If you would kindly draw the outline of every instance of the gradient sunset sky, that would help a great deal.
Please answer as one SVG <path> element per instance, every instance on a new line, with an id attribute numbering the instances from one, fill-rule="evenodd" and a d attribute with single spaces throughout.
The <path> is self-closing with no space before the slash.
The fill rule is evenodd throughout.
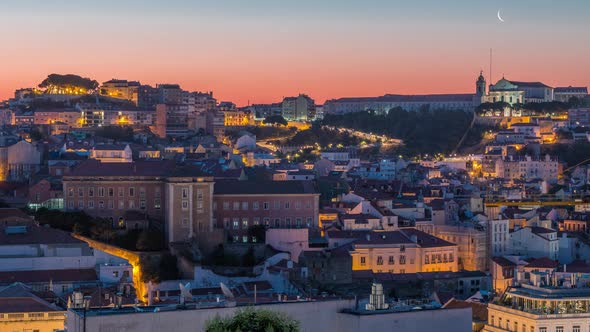
<path id="1" fill-rule="evenodd" d="M 231 100 L 240 105 L 280 101 L 283 96 L 307 93 L 321 103 L 327 98 L 388 94 L 472 92 L 480 69 L 484 70 L 488 83 L 489 49 L 494 48 L 494 82 L 504 74 L 508 79 L 541 81 L 552 86 L 573 85 L 587 86 L 590 80 L 590 45 L 588 41 L 590 0 L 504 0 L 494 1 L 472 0 L 363 0 L 212 0 L 206 1 L 160 0 L 92 0 L 7 0 L 0 3 L 0 100 L 11 96 L 16 88 L 35 86 L 50 73 L 72 73 L 93 78 L 100 82 L 113 78 L 138 80 L 145 84 L 178 83 L 188 90 L 213 91 L 218 100 Z M 500 22 L 495 15 L 500 8 L 505 22 Z"/>

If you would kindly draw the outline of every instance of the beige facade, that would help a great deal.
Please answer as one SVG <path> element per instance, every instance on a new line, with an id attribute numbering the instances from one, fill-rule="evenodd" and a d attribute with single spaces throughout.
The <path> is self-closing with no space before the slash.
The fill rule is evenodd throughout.
<path id="1" fill-rule="evenodd" d="M 435 234 L 436 236 L 449 242 L 457 244 L 458 248 L 458 266 L 459 270 L 479 271 L 486 271 L 489 269 L 488 258 L 488 241 L 486 232 L 477 230 L 473 228 L 440 225 L 435 227 Z"/>
<path id="2" fill-rule="evenodd" d="M 165 186 L 167 203 L 165 212 L 167 223 L 167 236 L 169 242 L 187 241 L 195 236 L 198 231 L 199 233 L 212 231 L 214 229 L 212 212 L 213 182 L 210 181 L 206 182 L 204 178 L 184 177 L 174 177 L 168 179 Z"/>

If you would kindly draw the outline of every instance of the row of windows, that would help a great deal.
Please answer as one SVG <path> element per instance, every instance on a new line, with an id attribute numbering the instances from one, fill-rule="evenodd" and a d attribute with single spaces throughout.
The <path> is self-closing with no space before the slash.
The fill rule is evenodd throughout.
<path id="1" fill-rule="evenodd" d="M 424 257 L 425 261 L 424 260 L 424 264 L 431 264 L 446 263 L 450 263 L 454 262 L 454 254 L 452 253 L 446 254 L 448 253 L 443 253 L 445 254 L 431 254 L 430 257 L 427 253 Z"/>
<path id="2" fill-rule="evenodd" d="M 123 200 L 118 200 L 116 204 L 113 200 L 106 201 L 106 207 L 109 209 L 115 209 L 115 205 L 117 205 L 117 209 L 121 210 L 126 209 L 134 209 L 137 207 L 141 209 L 146 209 L 146 200 L 141 199 L 136 207 L 136 200 L 129 200 L 127 203 Z M 91 209 L 97 208 L 100 209 L 105 209 L 105 201 L 99 201 L 95 203 L 95 201 L 91 200 L 85 203 L 83 200 L 78 201 L 77 208 L 74 200 L 68 200 L 68 208 L 72 210 L 76 208 L 82 210 L 86 208 Z M 161 200 L 157 197 L 154 201 L 153 208 L 157 209 L 161 209 Z"/>
<path id="3" fill-rule="evenodd" d="M 250 219 L 246 217 L 240 218 L 232 218 L 230 223 L 230 218 L 223 218 L 223 224 L 226 229 L 230 229 L 230 227 L 233 229 L 247 229 L 251 226 L 260 225 L 260 221 L 262 220 L 265 226 L 280 228 L 278 227 L 287 227 L 285 228 L 296 227 L 298 228 L 303 227 L 311 227 L 313 220 L 312 216 L 305 218 L 305 224 L 303 224 L 304 218 L 283 218 L 285 219 L 277 218 L 273 218 L 271 224 L 271 218 L 262 218 L 256 217 L 252 218 L 252 222 L 250 225 Z"/>
<path id="4" fill-rule="evenodd" d="M 505 324 L 504 325 L 502 317 L 498 317 L 498 324 L 496 325 L 495 317 L 493 314 L 491 317 L 491 325 L 501 328 L 504 328 L 509 331 L 520 332 L 518 331 L 527 332 L 536 332 L 534 326 L 530 326 L 530 330 L 527 330 L 527 326 L 524 322 L 520 324 L 520 331 L 519 328 L 519 323 L 515 321 L 512 325 L 509 319 L 505 320 Z M 572 327 L 572 332 L 581 332 L 581 328 L 578 324 Z M 564 326 L 556 326 L 554 332 L 565 332 Z M 549 332 L 547 327 L 539 327 L 538 332 Z"/>
<path id="5" fill-rule="evenodd" d="M 406 259 L 405 255 L 400 255 L 398 258 L 398 264 L 403 265 L 407 264 L 406 263 Z M 377 256 L 376 265 L 384 265 L 384 263 L 383 256 Z M 395 260 L 394 256 L 389 256 L 388 259 L 388 265 L 393 265 L 395 264 Z M 360 257 L 360 265 L 362 266 L 366 266 L 366 257 Z M 410 259 L 410 264 L 414 264 L 414 259 Z"/>
<path id="6" fill-rule="evenodd" d="M 249 202 L 244 201 L 242 202 L 236 201 L 232 202 L 224 201 L 223 204 L 223 210 L 229 210 L 240 211 L 238 210 L 247 211 L 251 208 Z M 293 205 L 295 209 L 302 209 L 302 202 L 300 201 L 290 202 L 292 201 L 285 201 L 283 205 L 280 201 L 274 201 L 272 205 L 273 209 L 280 209 L 284 206 L 284 209 L 290 209 Z M 261 208 L 264 210 L 268 210 L 272 207 L 270 202 L 262 202 L 262 204 L 259 202 L 252 202 L 252 210 L 258 210 Z M 311 201 L 305 201 L 305 208 L 310 210 L 311 206 Z M 217 205 L 215 202 L 213 209 L 217 209 Z"/>
<path id="7" fill-rule="evenodd" d="M 105 197 L 105 193 L 107 197 L 115 197 L 115 188 L 109 187 L 110 188 L 100 187 L 97 188 L 91 187 L 86 190 L 83 188 L 77 188 L 78 197 L 84 197 L 86 193 L 90 197 L 95 197 L 95 195 L 99 197 Z M 118 197 L 124 197 L 126 193 L 130 197 L 135 197 L 136 191 L 134 187 L 130 187 L 126 191 L 124 187 L 119 187 L 117 190 Z M 146 191 L 144 187 L 139 187 L 139 196 L 144 198 L 146 194 Z M 68 197 L 74 197 L 75 192 L 75 188 L 68 188 Z M 154 197 L 161 197 L 160 188 L 155 188 Z"/>
<path id="8" fill-rule="evenodd" d="M 248 243 L 248 242 L 250 238 L 252 243 L 257 243 L 257 237 L 255 236 L 250 237 L 246 236 L 241 236 L 234 235 L 233 238 L 233 242 L 236 243 Z"/>

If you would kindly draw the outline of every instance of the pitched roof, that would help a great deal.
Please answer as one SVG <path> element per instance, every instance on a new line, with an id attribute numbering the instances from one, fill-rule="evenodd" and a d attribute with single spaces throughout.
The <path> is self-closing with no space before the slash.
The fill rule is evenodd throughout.
<path id="1" fill-rule="evenodd" d="M 535 226 L 531 226 L 531 232 L 533 232 L 535 234 L 545 234 L 556 233 L 556 230 L 546 228 L 542 227 Z"/>
<path id="2" fill-rule="evenodd" d="M 493 261 L 497 264 L 503 267 L 514 267 L 517 265 L 504 257 L 499 256 L 497 257 L 493 257 L 492 260 Z"/>
<path id="3" fill-rule="evenodd" d="M 312 194 L 316 193 L 313 183 L 309 181 L 240 181 L 229 180 L 225 181 L 217 181 L 214 186 L 214 195 L 260 195 L 267 194 L 271 195 L 292 194 Z"/>
<path id="4" fill-rule="evenodd" d="M 101 161 L 91 159 L 81 163 L 75 167 L 69 175 L 65 177 L 72 176 L 154 176 L 166 176 L 174 169 L 175 165 L 174 161 L 168 160 L 144 160 L 127 163 L 102 163 Z"/>
<path id="5" fill-rule="evenodd" d="M 70 233 L 57 229 L 35 225 L 26 225 L 26 231 L 22 233 L 12 234 L 7 234 L 6 229 L 8 226 L 2 227 L 2 231 L 0 231 L 0 246 L 5 245 L 32 244 L 75 244 L 84 243 L 84 242 L 71 236 Z"/>
<path id="6" fill-rule="evenodd" d="M 487 306 L 481 303 L 469 302 L 455 299 L 451 299 L 449 302 L 444 305 L 444 309 L 462 308 L 466 308 L 471 307 L 472 309 L 472 318 L 474 322 L 487 322 L 488 317 L 488 313 Z"/>
<path id="7" fill-rule="evenodd" d="M 588 92 L 588 88 L 586 87 L 575 87 L 570 86 L 566 87 L 557 87 L 554 89 L 554 93 L 583 93 L 587 94 Z"/>
<path id="8" fill-rule="evenodd" d="M 39 312 L 44 312 L 59 311 L 59 309 L 46 301 L 33 294 L 29 288 L 19 283 L 14 283 L 0 290 L 0 313 L 16 313 Z"/>
<path id="9" fill-rule="evenodd" d="M 528 264 L 524 267 L 529 268 L 557 268 L 558 266 L 558 262 L 552 260 L 546 257 L 542 257 L 544 258 L 538 258 L 533 260 Z"/>
<path id="10" fill-rule="evenodd" d="M 48 270 L 26 271 L 16 271 L 0 272 L 0 283 L 4 284 L 17 282 L 21 282 L 26 284 L 29 283 L 49 282 L 51 280 L 54 282 L 66 282 L 89 281 L 97 281 L 98 277 L 95 269 L 64 269 L 62 270 Z"/>
<path id="11" fill-rule="evenodd" d="M 507 80 L 511 83 L 519 87 L 520 88 L 524 87 L 531 88 L 548 88 L 550 87 L 541 82 L 529 82 L 517 81 Z"/>

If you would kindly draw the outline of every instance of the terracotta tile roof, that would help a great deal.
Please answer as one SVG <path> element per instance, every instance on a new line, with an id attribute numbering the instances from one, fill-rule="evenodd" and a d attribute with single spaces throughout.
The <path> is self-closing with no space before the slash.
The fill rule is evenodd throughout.
<path id="1" fill-rule="evenodd" d="M 126 163 L 103 163 L 97 160 L 88 160 L 76 166 L 68 176 L 64 176 L 65 179 L 71 176 L 128 176 L 166 176 L 172 171 L 175 165 L 173 160 L 145 160 Z"/>
<path id="2" fill-rule="evenodd" d="M 49 312 L 58 311 L 59 309 L 51 304 L 35 295 L 29 288 L 22 284 L 18 283 L 15 283 L 0 289 L 0 313 L 16 313 L 39 312 Z"/>
<path id="3" fill-rule="evenodd" d="M 546 257 L 542 257 L 544 258 L 540 258 L 532 260 L 529 264 L 524 267 L 528 268 L 557 268 L 558 266 L 558 262 L 552 260 Z"/>
<path id="4" fill-rule="evenodd" d="M 309 181 L 236 181 L 229 180 L 225 181 L 219 181 L 214 184 L 214 195 L 254 195 L 267 194 L 271 195 L 290 194 L 311 194 L 316 193 L 313 183 Z"/>
<path id="5" fill-rule="evenodd" d="M 487 322 L 488 317 L 488 313 L 487 306 L 484 304 L 472 302 L 463 301 L 455 299 L 451 299 L 443 308 L 447 309 L 460 308 L 465 308 L 472 307 L 472 318 L 474 322 Z"/>
<path id="6" fill-rule="evenodd" d="M 0 236 L 0 246 L 5 245 L 34 244 L 73 244 L 84 243 L 84 242 L 75 238 L 69 233 L 61 230 L 35 225 L 26 226 L 26 232 L 14 234 L 7 234 L 6 229 L 8 227 L 1 227 Z"/>
<path id="7" fill-rule="evenodd" d="M 493 257 L 492 260 L 493 261 L 497 264 L 503 267 L 514 267 L 517 265 L 504 257 Z"/>
<path id="8" fill-rule="evenodd" d="M 51 280 L 54 282 L 91 282 L 99 280 L 95 269 L 64 269 L 62 270 L 49 270 L 27 271 L 16 271 L 0 272 L 0 284 L 7 284 L 17 282 L 21 282 L 25 284 L 31 283 L 48 282 Z"/>

